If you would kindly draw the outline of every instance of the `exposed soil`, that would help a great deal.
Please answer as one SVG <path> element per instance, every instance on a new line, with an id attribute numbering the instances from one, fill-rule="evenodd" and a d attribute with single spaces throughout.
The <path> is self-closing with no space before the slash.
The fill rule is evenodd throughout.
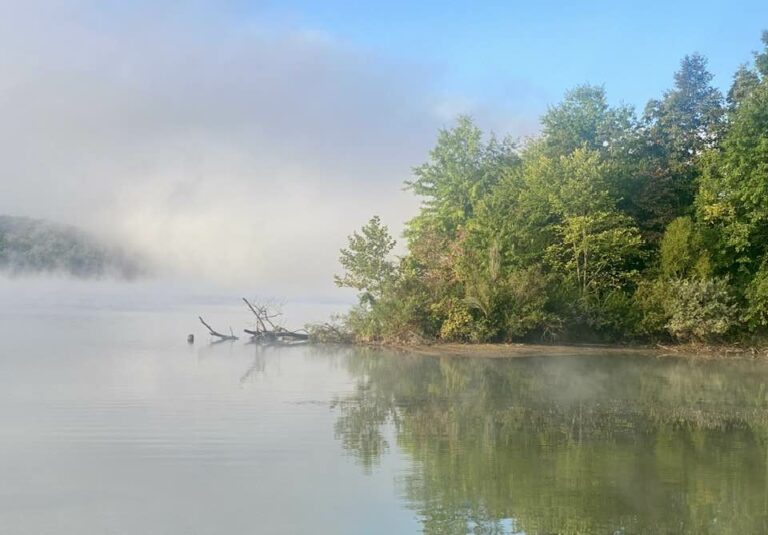
<path id="1" fill-rule="evenodd" d="M 438 343 L 428 345 L 424 344 L 414 345 L 387 345 L 386 348 L 429 356 L 444 357 L 514 358 L 521 358 L 537 356 L 619 355 L 647 356 L 656 358 L 673 357 L 700 358 L 707 359 L 719 358 L 738 359 L 768 358 L 766 348 L 748 348 L 736 346 L 713 346 L 688 344 L 661 346 L 566 345 L 524 344 L 475 344 Z"/>

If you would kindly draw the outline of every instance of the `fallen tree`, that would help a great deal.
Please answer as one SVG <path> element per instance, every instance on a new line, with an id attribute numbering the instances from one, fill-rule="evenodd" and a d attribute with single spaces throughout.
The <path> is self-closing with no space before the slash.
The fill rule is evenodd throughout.
<path id="1" fill-rule="evenodd" d="M 256 318 L 256 324 L 254 329 L 244 329 L 244 331 L 251 336 L 252 341 L 287 342 L 305 342 L 309 340 L 309 334 L 300 330 L 289 330 L 272 321 L 281 316 L 283 314 L 269 309 L 268 305 L 255 305 L 249 302 L 246 298 L 242 299 Z"/>

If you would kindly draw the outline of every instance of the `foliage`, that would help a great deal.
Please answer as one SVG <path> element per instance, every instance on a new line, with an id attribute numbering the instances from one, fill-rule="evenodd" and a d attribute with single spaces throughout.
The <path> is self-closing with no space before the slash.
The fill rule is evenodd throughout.
<path id="1" fill-rule="evenodd" d="M 611 107 L 602 87 L 578 86 L 542 116 L 542 135 L 520 143 L 485 135 L 469 117 L 460 117 L 454 127 L 441 130 L 426 163 L 416 167 L 406 186 L 423 200 L 420 212 L 406 224 L 407 253 L 397 266 L 386 258 L 394 242 L 376 217 L 342 252 L 342 264 L 348 273 L 336 283 L 361 290 L 361 303 L 350 315 L 347 323 L 358 338 L 371 341 L 426 341 L 497 342 L 531 340 L 708 340 L 768 333 L 768 33 L 763 34 L 766 50 L 755 55 L 754 66 L 740 66 L 726 100 L 713 83 L 704 58 L 696 54 L 683 58 L 671 89 L 648 103 L 641 118 L 628 106 Z"/>
<path id="2" fill-rule="evenodd" d="M 727 100 L 730 110 L 734 111 L 742 102 L 747 101 L 760 84 L 760 80 L 759 76 L 756 72 L 745 65 L 741 65 L 734 76 L 732 84 L 727 96 Z"/>
<path id="3" fill-rule="evenodd" d="M 572 216 L 566 218 L 563 224 L 559 227 L 561 240 L 547 250 L 548 261 L 554 270 L 562 273 L 565 279 L 575 282 L 581 296 L 599 292 L 603 289 L 622 289 L 638 274 L 634 266 L 642 256 L 641 246 L 642 241 L 637 230 L 626 216 L 609 212 L 595 212 L 588 215 Z"/>
<path id="4" fill-rule="evenodd" d="M 563 102 L 549 109 L 541 120 L 544 130 L 545 145 L 551 154 L 568 154 L 582 147 L 595 151 L 608 151 L 621 147 L 631 133 L 634 121 L 633 111 L 629 107 L 609 108 L 604 88 L 586 85 L 582 85 L 566 93 Z"/>
<path id="5" fill-rule="evenodd" d="M 733 116 L 730 127 L 719 152 L 712 154 L 706 162 L 697 204 L 700 219 L 717 231 L 716 249 L 724 268 L 735 273 L 741 278 L 739 272 L 750 275 L 756 272 L 768 250 L 768 83 L 763 82 L 747 100 L 743 101 Z"/>
<path id="6" fill-rule="evenodd" d="M 724 112 L 721 93 L 711 85 L 713 75 L 707 71 L 707 60 L 697 53 L 683 58 L 680 69 L 674 76 L 674 88 L 664 94 L 663 99 L 650 101 L 646 107 L 645 115 L 649 125 L 649 139 L 668 154 L 672 165 L 685 166 L 690 164 L 707 149 L 715 146 L 721 136 Z"/>
<path id="7" fill-rule="evenodd" d="M 306 324 L 305 328 L 308 332 L 310 341 L 314 343 L 324 343 L 347 344 L 353 342 L 355 338 L 355 334 L 351 331 L 347 316 L 336 315 L 332 317 L 330 322 Z"/>
<path id="8" fill-rule="evenodd" d="M 747 305 L 744 318 L 751 329 L 765 329 L 768 325 L 768 265 L 764 262 L 747 287 L 745 292 L 746 296 Z"/>
<path id="9" fill-rule="evenodd" d="M 712 75 L 706 70 L 706 60 L 699 55 L 686 56 L 674 76 L 674 87 L 665 93 L 661 99 L 650 101 L 629 150 L 616 163 L 621 175 L 621 208 L 633 217 L 647 242 L 656 245 L 668 224 L 677 217 L 688 215 L 696 194 L 697 181 L 701 173 L 699 162 L 706 152 L 717 147 L 722 138 L 727 122 L 720 92 L 711 85 Z"/>
<path id="10" fill-rule="evenodd" d="M 414 168 L 414 179 L 406 182 L 406 187 L 424 199 L 421 212 L 409 225 L 411 233 L 417 233 L 428 223 L 439 232 L 451 235 L 473 215 L 476 205 L 497 183 L 503 170 L 517 160 L 514 142 L 509 139 L 498 140 L 492 136 L 488 142 L 484 142 L 482 134 L 469 117 L 461 116 L 453 129 L 440 131 L 437 144 L 430 154 L 430 161 Z"/>
<path id="11" fill-rule="evenodd" d="M 92 236 L 76 228 L 28 218 L 5 216 L 0 215 L 0 271 L 14 275 L 42 273 L 57 273 L 83 278 L 113 277 L 130 279 L 140 276 L 148 270 L 145 263 L 134 255 L 129 255 L 119 247 L 101 242 Z"/>
<path id="12" fill-rule="evenodd" d="M 709 341 L 720 338 L 732 328 L 736 320 L 736 309 L 729 293 L 726 279 L 682 279 L 671 281 L 668 285 L 670 296 L 666 301 L 667 313 L 670 318 L 666 326 L 670 333 L 677 338 L 686 341 Z"/>
<path id="13" fill-rule="evenodd" d="M 339 261 L 345 270 L 344 276 L 335 276 L 336 286 L 353 288 L 362 292 L 364 300 L 372 302 L 381 296 L 385 288 L 395 277 L 396 270 L 393 262 L 389 260 L 388 256 L 396 244 L 390 235 L 387 227 L 382 224 L 378 216 L 374 216 L 359 232 L 355 232 L 348 238 L 349 244 L 348 249 L 341 249 Z"/>
<path id="14" fill-rule="evenodd" d="M 476 331 L 477 327 L 476 322 L 471 313 L 469 304 L 463 302 L 451 301 L 445 304 L 447 311 L 445 315 L 446 317 L 440 328 L 440 338 L 447 341 L 471 341 L 478 338 Z"/>
<path id="15" fill-rule="evenodd" d="M 665 337 L 668 333 L 665 328 L 669 320 L 668 308 L 666 304 L 669 296 L 667 284 L 669 280 L 661 279 L 643 279 L 638 285 L 633 297 L 634 308 L 636 315 L 636 320 L 631 329 L 634 335 L 647 339 L 656 339 Z"/>
<path id="16" fill-rule="evenodd" d="M 694 275 L 704 278 L 710 277 L 711 271 L 709 253 L 704 249 L 701 235 L 693 220 L 689 217 L 681 217 L 672 221 L 668 226 L 665 232 L 660 245 L 660 267 L 662 276 L 670 278 L 680 278 Z"/>

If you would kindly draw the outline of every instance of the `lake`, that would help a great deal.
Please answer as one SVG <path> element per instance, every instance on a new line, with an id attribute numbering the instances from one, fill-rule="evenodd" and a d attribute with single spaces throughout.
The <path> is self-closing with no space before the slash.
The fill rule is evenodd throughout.
<path id="1" fill-rule="evenodd" d="M 138 297 L 104 303 L 98 299 L 14 294 L 6 290 L 0 303 L 0 534 L 107 534 L 396 533 L 724 533 L 768 533 L 768 364 L 760 362 L 648 358 L 629 354 L 540 356 L 513 359 L 433 358 L 398 352 L 318 346 L 264 347 L 240 341 L 211 344 L 196 319 L 201 312 L 213 323 L 238 329 L 250 321 L 244 308 L 213 303 L 175 303 L 170 299 L 148 306 Z M 185 343 L 189 331 L 198 334 L 195 345 Z"/>

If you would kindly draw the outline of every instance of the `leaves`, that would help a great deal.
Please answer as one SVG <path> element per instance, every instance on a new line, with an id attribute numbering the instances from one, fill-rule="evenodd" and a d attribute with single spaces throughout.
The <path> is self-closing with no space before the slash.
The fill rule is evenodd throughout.
<path id="1" fill-rule="evenodd" d="M 696 54 L 683 58 L 672 87 L 660 99 L 649 101 L 640 120 L 629 106 L 610 107 L 603 87 L 577 86 L 542 117 L 542 135 L 519 146 L 507 138 L 486 137 L 470 118 L 461 116 L 453 127 L 441 130 L 426 163 L 416 167 L 406 187 L 423 199 L 421 210 L 407 225 L 408 252 L 397 267 L 386 258 L 394 243 L 376 217 L 351 239 L 339 258 L 347 273 L 335 281 L 361 290 L 361 306 L 354 312 L 355 332 L 369 339 L 422 339 L 431 337 L 472 342 L 551 339 L 563 335 L 575 340 L 622 340 L 628 337 L 702 339 L 756 331 L 768 334 L 768 286 L 765 266 L 768 250 L 768 32 L 763 35 L 766 50 L 756 55 L 754 67 L 741 66 L 726 99 L 713 84 L 705 59 Z"/>
<path id="2" fill-rule="evenodd" d="M 361 299 L 365 301 L 373 302 L 381 296 L 386 286 L 395 279 L 396 269 L 392 261 L 387 257 L 397 243 L 390 235 L 387 227 L 381 223 L 379 216 L 374 216 L 359 232 L 355 232 L 348 238 L 349 244 L 347 248 L 341 250 L 339 260 L 345 271 L 343 276 L 336 275 L 334 279 L 337 286 L 354 288 L 362 292 Z"/>

